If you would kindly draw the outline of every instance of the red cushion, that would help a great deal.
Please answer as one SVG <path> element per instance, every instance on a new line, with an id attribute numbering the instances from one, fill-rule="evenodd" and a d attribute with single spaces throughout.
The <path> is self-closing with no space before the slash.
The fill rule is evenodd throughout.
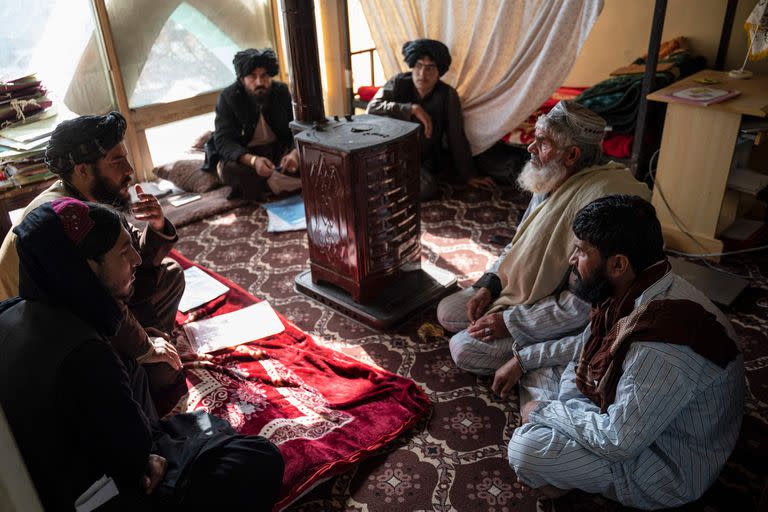
<path id="1" fill-rule="evenodd" d="M 373 98 L 380 87 L 376 86 L 362 86 L 358 88 L 357 93 L 360 99 L 364 101 L 369 101 Z"/>

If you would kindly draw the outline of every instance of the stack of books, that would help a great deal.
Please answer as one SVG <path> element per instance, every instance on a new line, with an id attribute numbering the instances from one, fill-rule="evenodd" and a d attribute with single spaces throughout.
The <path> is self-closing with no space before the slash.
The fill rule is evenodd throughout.
<path id="1" fill-rule="evenodd" d="M 48 169 L 44 161 L 45 148 L 48 138 L 43 142 L 28 149 L 22 150 L 0 146 L 0 190 L 17 187 L 50 179 L 54 176 Z"/>
<path id="2" fill-rule="evenodd" d="M 53 177 L 44 162 L 45 148 L 55 127 L 64 120 L 76 117 L 62 104 L 54 105 L 41 81 L 32 74 L 27 76 L 10 80 L 0 80 L 0 190 L 16 187 L 47 180 Z"/>
<path id="3" fill-rule="evenodd" d="M 45 87 L 35 74 L 9 80 L 0 80 L 0 128 L 6 128 L 20 122 L 24 122 L 28 119 L 40 116 L 53 105 L 53 101 L 47 96 L 47 91 Z"/>

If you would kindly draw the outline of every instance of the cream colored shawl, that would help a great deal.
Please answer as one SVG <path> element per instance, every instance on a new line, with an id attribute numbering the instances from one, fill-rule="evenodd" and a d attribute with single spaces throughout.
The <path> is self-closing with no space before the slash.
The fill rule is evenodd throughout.
<path id="1" fill-rule="evenodd" d="M 617 194 L 637 195 L 650 200 L 650 191 L 644 183 L 638 182 L 627 168 L 612 161 L 603 165 L 587 168 L 569 178 L 525 219 L 518 229 L 511 248 L 502 261 L 497 273 L 501 279 L 502 289 L 500 297 L 494 302 L 489 312 L 494 312 L 519 304 L 532 304 L 553 293 L 561 282 L 566 273 L 573 242 L 572 223 L 577 212 L 592 201 L 603 196 Z"/>

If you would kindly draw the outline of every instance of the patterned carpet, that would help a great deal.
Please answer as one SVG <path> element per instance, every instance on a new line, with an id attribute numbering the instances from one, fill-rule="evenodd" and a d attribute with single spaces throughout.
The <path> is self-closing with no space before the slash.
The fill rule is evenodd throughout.
<path id="1" fill-rule="evenodd" d="M 506 444 L 519 419 L 517 400 L 499 400 L 490 391 L 490 381 L 458 370 L 451 361 L 446 337 L 420 339 L 416 331 L 425 322 L 436 323 L 434 306 L 393 333 L 375 332 L 293 291 L 294 276 L 309 266 L 305 232 L 267 234 L 267 213 L 257 206 L 246 206 L 181 228 L 178 249 L 186 256 L 236 282 L 255 295 L 265 298 L 276 308 L 323 344 L 417 381 L 433 402 L 434 410 L 407 435 L 381 453 L 361 462 L 356 468 L 317 487 L 288 509 L 292 511 L 454 511 L 536 511 L 536 500 L 532 493 L 515 482 L 514 475 L 506 462 Z M 685 510 L 758 510 L 768 473 L 768 322 L 768 264 L 764 255 L 740 258 L 724 265 L 728 270 L 751 276 L 752 284 L 727 312 L 741 337 L 740 347 L 745 354 L 748 382 L 745 420 L 741 440 L 720 479 L 700 501 Z M 502 249 L 489 241 L 493 234 L 511 238 L 517 220 L 528 199 L 510 187 L 491 192 L 445 188 L 442 200 L 425 203 L 422 208 L 423 258 L 457 274 L 463 287 L 471 284 Z M 556 501 L 557 510 L 608 511 L 627 510 L 600 497 L 574 492 Z"/>

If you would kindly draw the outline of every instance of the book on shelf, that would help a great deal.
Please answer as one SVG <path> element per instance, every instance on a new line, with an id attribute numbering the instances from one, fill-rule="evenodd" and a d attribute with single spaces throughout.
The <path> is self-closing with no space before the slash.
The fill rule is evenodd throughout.
<path id="1" fill-rule="evenodd" d="M 55 105 L 40 112 L 26 116 L 25 120 L 16 123 L 6 128 L 0 130 L 0 137 L 21 143 L 34 143 L 38 141 L 45 143 L 50 135 L 58 124 L 63 121 L 76 117 L 76 115 L 61 105 Z"/>
<path id="2" fill-rule="evenodd" d="M 12 139 L 7 138 L 0 134 L 0 145 L 14 150 L 18 150 L 23 152 L 30 151 L 30 150 L 43 148 L 44 149 L 51 137 L 50 135 L 28 142 L 22 142 Z"/>
<path id="3" fill-rule="evenodd" d="M 18 186 L 22 186 L 34 183 L 45 181 L 56 177 L 56 175 L 50 171 L 46 170 L 45 172 L 24 175 L 18 176 L 13 176 L 12 179 Z"/>
<path id="4" fill-rule="evenodd" d="M 36 74 L 32 73 L 23 77 L 19 77 L 11 79 L 0 78 L 0 93 L 7 93 L 37 86 L 41 83 Z"/>
<path id="5" fill-rule="evenodd" d="M 33 162 L 9 162 L 2 166 L 7 175 L 12 176 L 34 173 L 40 170 L 48 170 L 47 166 L 44 161 L 37 161 Z"/>
<path id="6" fill-rule="evenodd" d="M 721 102 L 734 97 L 740 95 L 742 91 L 736 90 L 732 90 L 720 89 L 703 86 L 695 86 L 676 91 L 665 95 L 678 101 L 705 106 Z"/>

